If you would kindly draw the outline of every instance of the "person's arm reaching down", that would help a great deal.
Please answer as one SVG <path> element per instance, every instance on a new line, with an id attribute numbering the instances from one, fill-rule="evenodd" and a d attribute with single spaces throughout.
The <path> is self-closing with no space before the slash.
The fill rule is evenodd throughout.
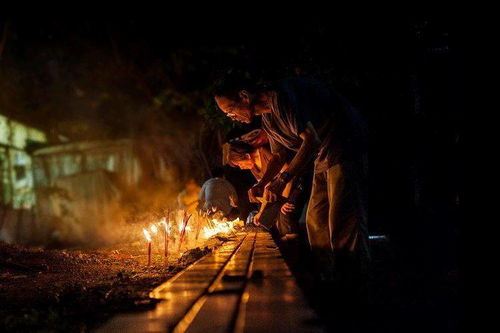
<path id="1" fill-rule="evenodd" d="M 315 157 L 321 142 L 312 124 L 308 123 L 304 132 L 299 135 L 302 139 L 302 143 L 298 151 L 290 163 L 289 167 L 283 173 L 267 186 L 268 194 L 268 201 L 275 201 L 276 199 L 281 193 L 288 182 L 294 178 L 301 175 L 305 170 L 311 160 Z"/>
<path id="2" fill-rule="evenodd" d="M 258 202 L 257 197 L 262 197 L 263 195 L 265 186 L 279 173 L 283 166 L 286 162 L 287 158 L 287 152 L 285 149 L 281 149 L 273 154 L 271 159 L 269 160 L 268 165 L 266 171 L 261 180 L 248 191 L 250 202 Z"/>

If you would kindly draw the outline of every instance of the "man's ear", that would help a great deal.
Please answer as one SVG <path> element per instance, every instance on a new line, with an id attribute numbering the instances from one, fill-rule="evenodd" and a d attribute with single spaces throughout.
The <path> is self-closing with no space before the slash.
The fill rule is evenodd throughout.
<path id="1" fill-rule="evenodd" d="M 247 153 L 246 152 L 245 157 L 246 159 L 250 160 L 251 159 L 251 155 Z"/>
<path id="2" fill-rule="evenodd" d="M 250 101 L 250 93 L 246 90 L 241 90 L 238 95 L 239 95 L 240 101 L 245 103 L 249 103 Z"/>

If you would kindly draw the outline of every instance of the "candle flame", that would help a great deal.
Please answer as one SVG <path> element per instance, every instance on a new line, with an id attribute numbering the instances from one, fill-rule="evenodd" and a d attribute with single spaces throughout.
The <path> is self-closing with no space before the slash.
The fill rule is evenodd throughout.
<path id="1" fill-rule="evenodd" d="M 143 231 L 144 235 L 148 242 L 151 242 L 151 237 L 149 233 L 146 229 L 143 229 Z"/>
<path id="2" fill-rule="evenodd" d="M 164 217 L 160 220 L 153 223 L 148 227 L 143 229 L 144 236 L 149 243 L 153 242 L 151 237 L 155 237 L 164 227 L 165 233 L 165 244 L 167 244 L 172 231 L 175 227 L 179 229 L 178 239 L 179 245 L 179 249 L 184 244 L 183 240 L 188 237 L 186 234 L 190 235 L 196 229 L 196 241 L 210 238 L 219 234 L 234 234 L 239 228 L 244 226 L 244 222 L 239 219 L 229 221 L 225 218 L 221 219 L 217 218 L 212 218 L 210 219 L 205 216 L 200 216 L 196 214 L 192 215 L 187 215 L 184 211 L 181 222 L 176 219 L 169 221 L 168 218 Z M 188 224 L 191 218 L 193 218 L 195 226 Z M 180 220 L 180 213 L 176 214 Z"/>
<path id="3" fill-rule="evenodd" d="M 179 227 L 179 232 L 182 232 L 183 228 L 186 231 L 190 231 L 192 230 L 191 226 L 188 225 L 184 227 L 184 224 L 180 223 L 178 229 Z"/>
<path id="4" fill-rule="evenodd" d="M 165 230 L 168 233 L 166 234 L 170 234 L 170 226 L 166 220 L 167 219 L 163 218 L 162 221 L 159 222 L 159 224 L 164 226 Z"/>
<path id="5" fill-rule="evenodd" d="M 203 230 L 203 236 L 208 239 L 209 238 L 220 233 L 229 233 L 234 232 L 234 225 L 237 223 L 241 223 L 241 220 L 238 218 L 232 221 L 220 221 L 217 219 L 212 219 L 212 227 L 204 227 Z"/>

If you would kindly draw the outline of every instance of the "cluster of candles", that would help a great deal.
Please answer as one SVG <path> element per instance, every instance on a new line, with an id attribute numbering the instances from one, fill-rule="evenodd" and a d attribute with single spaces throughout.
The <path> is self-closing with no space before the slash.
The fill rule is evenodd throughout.
<path id="1" fill-rule="evenodd" d="M 195 239 L 198 240 L 201 231 L 203 231 L 202 238 L 207 239 L 217 234 L 222 233 L 226 234 L 229 233 L 234 232 L 234 224 L 241 221 L 237 219 L 233 221 L 228 221 L 224 220 L 220 221 L 217 219 L 210 219 L 201 216 L 195 215 L 194 219 L 197 226 L 196 231 Z M 157 240 L 163 234 L 163 243 L 165 259 L 168 259 L 169 253 L 169 243 L 171 232 L 171 223 L 164 217 L 160 222 L 154 223 L 148 229 L 144 228 L 143 231 L 144 236 L 147 242 L 148 266 L 151 266 L 152 243 L 153 239 Z M 178 224 L 179 231 L 178 238 L 178 251 L 179 253 L 187 237 L 187 233 L 192 230 L 190 225 L 188 225 L 193 215 L 191 215 L 181 211 L 182 219 L 179 214 L 178 216 L 181 221 Z M 201 227 L 205 222 L 209 226 Z"/>
<path id="2" fill-rule="evenodd" d="M 160 223 L 159 221 L 158 225 L 163 225 L 164 229 L 164 254 L 165 258 L 168 258 L 168 253 L 170 230 L 170 226 L 166 219 L 164 218 Z M 152 239 L 151 235 L 147 229 L 143 229 L 143 232 L 146 239 L 148 243 L 147 247 L 148 259 L 148 266 L 151 265 L 151 257 L 152 243 Z M 153 234 L 158 234 L 158 228 L 156 224 L 152 224 L 154 225 L 151 225 L 150 229 Z"/>
<path id="3" fill-rule="evenodd" d="M 226 233 L 224 234 L 230 233 L 234 231 L 234 223 L 239 222 L 241 221 L 238 219 L 235 220 L 230 222 L 226 221 L 220 221 L 216 219 L 212 219 L 212 226 L 210 227 L 204 227 L 203 230 L 204 237 L 208 239 L 209 238 L 217 234 L 222 233 Z"/>

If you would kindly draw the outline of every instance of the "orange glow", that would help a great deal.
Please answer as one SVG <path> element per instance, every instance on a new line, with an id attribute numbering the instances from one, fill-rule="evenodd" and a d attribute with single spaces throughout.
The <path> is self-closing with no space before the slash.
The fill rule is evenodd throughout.
<path id="1" fill-rule="evenodd" d="M 170 226 L 166 220 L 165 218 L 163 219 L 161 219 L 163 220 L 159 222 L 159 224 L 164 226 L 166 232 L 170 235 Z"/>
<path id="2" fill-rule="evenodd" d="M 150 235 L 148 231 L 145 229 L 143 229 L 143 232 L 145 237 L 148 242 L 152 242 L 150 241 L 152 240 Z"/>
<path id="3" fill-rule="evenodd" d="M 207 239 L 213 236 L 221 233 L 225 233 L 226 234 L 234 232 L 234 227 L 238 224 L 242 224 L 242 221 L 238 218 L 232 221 L 220 221 L 216 219 L 212 219 L 212 222 L 213 226 L 211 227 L 204 227 L 203 230 L 203 237 Z"/>

